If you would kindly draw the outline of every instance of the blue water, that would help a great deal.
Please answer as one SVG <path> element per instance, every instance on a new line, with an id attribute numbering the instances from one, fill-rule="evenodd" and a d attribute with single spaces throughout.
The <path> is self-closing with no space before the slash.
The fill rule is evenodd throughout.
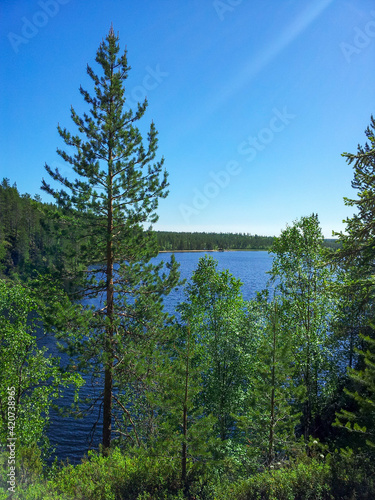
<path id="1" fill-rule="evenodd" d="M 90 447 L 96 449 L 101 439 L 101 422 L 98 423 L 98 430 L 90 446 L 90 431 L 97 417 L 97 411 L 81 420 L 68 417 L 63 418 L 52 411 L 48 433 L 52 445 L 56 448 L 55 455 L 61 460 L 69 459 L 70 463 L 78 463 Z M 218 271 L 228 269 L 235 277 L 240 279 L 243 283 L 242 293 L 246 300 L 254 298 L 257 292 L 266 288 L 269 277 L 266 273 L 270 270 L 272 263 L 272 256 L 264 251 L 230 251 L 226 252 L 207 252 L 211 256 L 218 261 Z M 188 253 L 175 253 L 176 261 L 180 263 L 180 278 L 189 280 L 197 266 L 199 260 L 206 252 L 190 252 Z M 185 299 L 184 289 L 181 287 L 173 290 L 165 300 L 165 307 L 168 312 L 173 314 L 177 305 Z M 81 397 L 91 396 L 100 391 L 87 385 L 81 391 Z M 171 253 L 161 253 L 154 260 L 155 264 L 161 261 L 166 262 L 170 260 Z M 69 404 L 73 401 L 73 394 L 71 390 L 67 390 L 64 397 L 60 403 Z M 50 348 L 52 353 L 56 355 L 56 349 L 52 338 L 44 344 Z"/>

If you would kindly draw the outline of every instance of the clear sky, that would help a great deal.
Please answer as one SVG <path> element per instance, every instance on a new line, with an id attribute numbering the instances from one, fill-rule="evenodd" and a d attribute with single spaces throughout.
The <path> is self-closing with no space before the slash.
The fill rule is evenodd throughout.
<path id="1" fill-rule="evenodd" d="M 375 7 L 373 0 L 18 0 L 1 0 L 1 85 L 0 176 L 16 183 L 21 193 L 40 194 L 44 200 L 52 201 L 40 188 L 45 162 L 69 175 L 68 168 L 56 153 L 56 147 L 64 147 L 56 128 L 58 123 L 76 133 L 70 114 L 71 104 L 79 112 L 88 111 L 78 90 L 80 85 L 89 90 L 94 89 L 85 71 L 88 63 L 96 70 L 95 53 L 102 39 L 108 33 L 111 23 L 119 34 L 121 47 L 128 49 L 128 61 L 132 68 L 126 86 L 130 104 L 147 95 L 149 106 L 142 122 L 145 130 L 153 119 L 159 132 L 159 156 L 164 156 L 170 184 L 170 195 L 159 205 L 157 230 L 245 232 L 276 236 L 287 224 L 304 215 L 318 213 L 325 237 L 344 227 L 341 221 L 354 211 L 344 206 L 343 196 L 353 197 L 356 193 L 351 187 L 352 169 L 340 155 L 344 152 L 354 152 L 365 140 L 364 131 L 374 113 L 375 81 Z"/>

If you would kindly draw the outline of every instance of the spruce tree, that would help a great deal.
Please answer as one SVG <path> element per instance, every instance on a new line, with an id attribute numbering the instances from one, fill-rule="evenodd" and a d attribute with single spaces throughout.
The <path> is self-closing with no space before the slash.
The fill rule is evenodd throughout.
<path id="1" fill-rule="evenodd" d="M 102 73 L 97 75 L 89 65 L 86 71 L 94 84 L 94 96 L 81 87 L 80 92 L 90 109 L 81 117 L 71 107 L 71 117 L 80 134 L 73 135 L 65 128 L 58 126 L 58 131 L 69 150 L 56 150 L 61 158 L 71 166 L 77 177 L 73 181 L 46 165 L 46 170 L 53 180 L 63 185 L 63 189 L 57 191 L 43 180 L 42 189 L 53 196 L 63 214 L 60 220 L 67 233 L 76 235 L 79 253 L 71 251 L 70 277 L 81 295 L 95 304 L 89 323 L 75 329 L 68 341 L 70 352 L 75 354 L 81 362 L 80 366 L 98 376 L 104 369 L 104 385 L 102 394 L 103 422 L 103 449 L 108 449 L 111 442 L 111 429 L 113 417 L 114 386 L 117 378 L 124 378 L 124 372 L 131 362 L 128 347 L 130 337 L 133 343 L 160 333 L 166 318 L 162 306 L 162 297 L 178 284 L 177 264 L 171 259 L 168 276 L 160 273 L 163 264 L 156 266 L 149 262 L 158 252 L 156 240 L 149 225 L 157 221 L 158 200 L 167 196 L 167 174 L 163 169 L 164 158 L 155 162 L 158 140 L 155 125 L 151 122 L 145 146 L 136 123 L 145 115 L 147 100 L 138 104 L 135 111 L 126 108 L 125 85 L 129 70 L 126 51 L 120 56 L 119 38 L 111 27 L 108 36 L 101 43 L 95 57 Z M 121 389 L 116 388 L 116 401 Z"/>
<path id="2" fill-rule="evenodd" d="M 358 191 L 358 199 L 352 199 L 344 198 L 345 204 L 357 208 L 358 212 L 351 217 L 346 219 L 346 234 L 341 233 L 337 234 L 340 238 L 343 247 L 337 253 L 347 264 L 360 266 L 362 270 L 371 271 L 374 254 L 375 224 L 375 162 L 375 119 L 371 116 L 371 123 L 365 132 L 368 141 L 364 146 L 358 145 L 357 154 L 343 153 L 349 165 L 353 163 L 354 171 L 354 178 L 352 182 L 352 187 Z M 371 287 L 371 281 L 367 284 Z"/>

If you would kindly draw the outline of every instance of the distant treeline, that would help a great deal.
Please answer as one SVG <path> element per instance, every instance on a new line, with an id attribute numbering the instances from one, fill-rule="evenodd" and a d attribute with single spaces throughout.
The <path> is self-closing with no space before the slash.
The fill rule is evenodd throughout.
<path id="1" fill-rule="evenodd" d="M 53 209 L 57 211 L 53 204 L 43 203 L 38 195 L 33 198 L 28 194 L 19 194 L 16 184 L 11 185 L 8 179 L 3 179 L 0 188 L 0 276 L 11 276 L 16 274 L 22 277 L 30 276 L 33 271 L 46 272 L 58 271 L 64 264 L 63 257 L 65 249 L 76 243 L 72 241 L 68 242 L 59 235 L 58 225 L 46 214 Z M 270 236 L 253 235 L 244 233 L 218 233 L 155 231 L 160 251 L 192 250 L 269 250 L 274 238 Z M 332 247 L 337 247 L 336 239 L 325 240 L 325 245 Z"/>
<path id="2" fill-rule="evenodd" d="M 266 250 L 270 248 L 274 238 L 269 236 L 261 236 L 242 233 L 217 233 L 195 232 L 175 232 L 158 231 L 156 232 L 160 250 L 168 251 L 169 250 L 228 250 L 232 249 L 245 250 L 257 249 L 258 250 Z"/>

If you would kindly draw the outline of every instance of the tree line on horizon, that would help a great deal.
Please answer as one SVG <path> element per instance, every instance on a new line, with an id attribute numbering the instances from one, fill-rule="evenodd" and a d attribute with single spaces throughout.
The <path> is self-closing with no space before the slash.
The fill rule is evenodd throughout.
<path id="1" fill-rule="evenodd" d="M 42 179 L 42 189 L 55 200 L 48 205 L 20 193 L 5 179 L 1 187 L 0 365 L 0 498 L 57 500 L 68 499 L 129 500 L 312 499 L 319 500 L 373 498 L 375 491 L 375 348 L 374 319 L 375 119 L 366 131 L 367 143 L 354 154 L 343 153 L 354 169 L 353 186 L 359 197 L 345 202 L 358 210 L 346 223 L 346 234 L 338 234 L 339 248 L 326 248 L 317 214 L 302 217 L 289 225 L 273 241 L 270 250 L 274 256 L 269 279 L 274 291 L 260 290 L 254 300 L 244 301 L 241 282 L 227 270 L 219 271 L 213 256 L 202 256 L 187 286 L 181 281 L 173 253 L 166 263 L 152 263 L 159 250 L 158 238 L 151 226 L 157 222 L 158 201 L 167 196 L 168 182 L 162 159 L 157 160 L 157 128 L 152 122 L 144 142 L 136 124 L 146 112 L 147 102 L 139 103 L 135 111 L 127 109 L 124 85 L 129 69 L 126 52 L 122 54 L 113 27 L 97 51 L 96 60 L 102 71 L 98 76 L 89 65 L 86 69 L 94 84 L 94 96 L 81 87 L 80 91 L 91 112 L 80 117 L 72 107 L 71 116 L 80 133 L 76 135 L 59 126 L 59 133 L 69 152 L 58 149 L 59 156 L 70 165 L 77 178 L 69 178 L 45 165 L 51 184 Z M 97 411 L 96 425 L 102 440 L 99 452 L 91 451 L 79 465 L 45 463 L 50 449 L 45 432 L 51 408 L 69 386 L 73 399 L 63 412 L 83 419 L 89 411 Z M 184 296 L 174 317 L 164 310 L 163 300 L 174 288 L 184 286 Z M 52 335 L 66 362 L 39 346 L 37 336 Z M 84 402 L 79 394 L 85 379 L 96 388 L 94 399 Z M 14 464 L 10 470 L 9 436 L 18 436 Z"/>

